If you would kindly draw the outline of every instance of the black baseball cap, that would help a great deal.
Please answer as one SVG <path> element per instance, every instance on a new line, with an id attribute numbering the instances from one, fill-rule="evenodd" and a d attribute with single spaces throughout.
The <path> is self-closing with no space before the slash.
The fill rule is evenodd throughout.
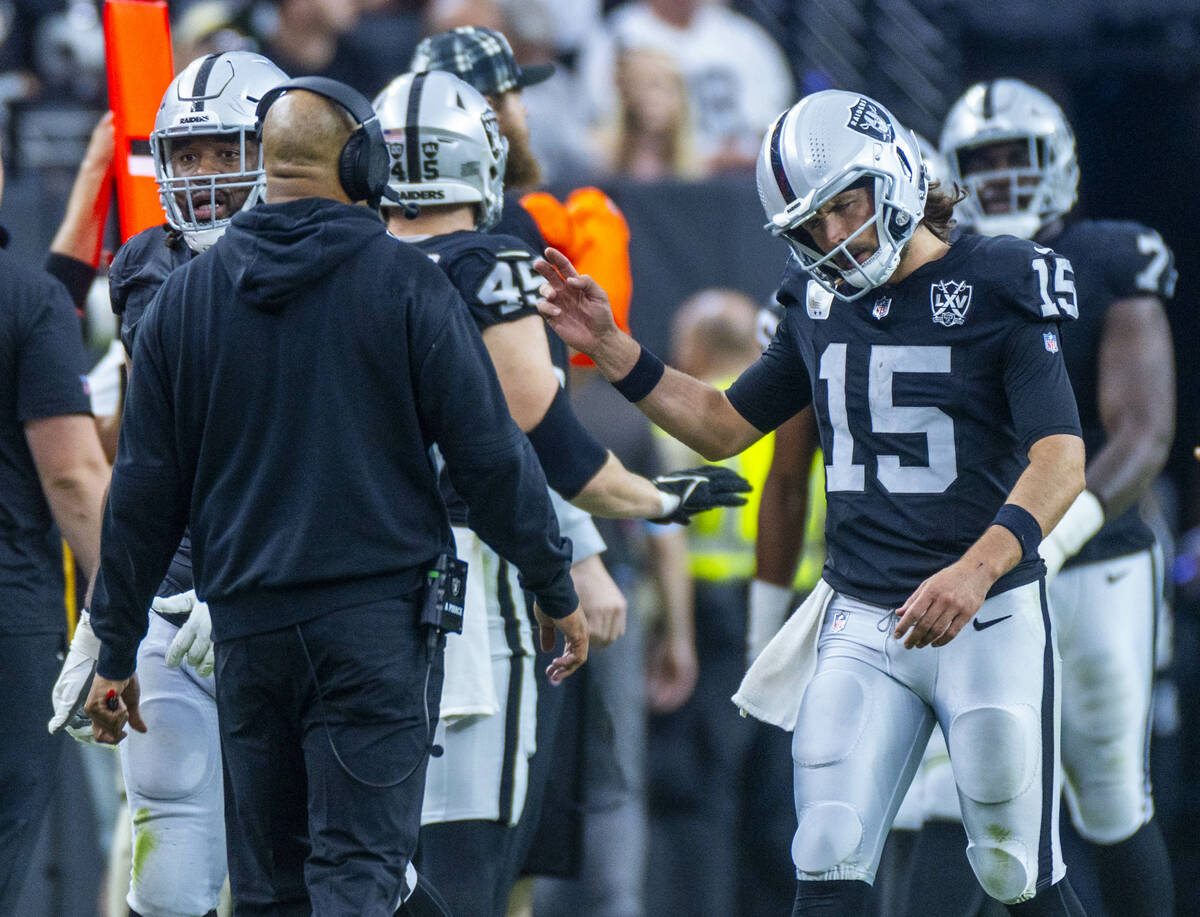
<path id="1" fill-rule="evenodd" d="M 552 75 L 555 67 L 550 63 L 522 68 L 518 66 L 510 45 L 502 33 L 485 27 L 465 26 L 422 39 L 415 51 L 409 69 L 413 72 L 438 70 L 453 73 L 484 95 L 496 95 L 542 82 Z"/>

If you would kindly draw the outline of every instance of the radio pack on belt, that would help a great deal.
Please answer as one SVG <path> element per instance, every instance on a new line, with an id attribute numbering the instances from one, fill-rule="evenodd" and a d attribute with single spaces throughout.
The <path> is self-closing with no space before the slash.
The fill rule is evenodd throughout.
<path id="1" fill-rule="evenodd" d="M 444 633 L 462 633 L 466 581 L 468 566 L 466 562 L 448 554 L 441 554 L 428 572 L 420 623 Z"/>

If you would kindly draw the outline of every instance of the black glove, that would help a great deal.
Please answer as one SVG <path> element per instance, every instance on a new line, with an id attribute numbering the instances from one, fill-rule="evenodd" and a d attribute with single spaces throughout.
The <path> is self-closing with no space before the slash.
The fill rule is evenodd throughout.
<path id="1" fill-rule="evenodd" d="M 692 515 L 722 506 L 741 506 L 747 502 L 747 498 L 741 495 L 752 490 L 750 483 L 737 473 L 725 467 L 712 465 L 670 473 L 653 478 L 653 482 L 659 490 L 680 498 L 679 504 L 674 511 L 662 517 L 650 520 L 657 523 L 675 523 L 688 524 Z"/>

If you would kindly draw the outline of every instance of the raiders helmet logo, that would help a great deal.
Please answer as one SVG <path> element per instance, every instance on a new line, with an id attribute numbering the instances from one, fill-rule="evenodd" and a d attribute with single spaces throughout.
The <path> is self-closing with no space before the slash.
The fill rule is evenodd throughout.
<path id="1" fill-rule="evenodd" d="M 942 281 L 930 285 L 932 318 L 935 323 L 948 327 L 963 324 L 971 300 L 972 286 L 962 281 Z"/>
<path id="2" fill-rule="evenodd" d="M 850 117 L 847 127 L 867 136 L 882 142 L 891 142 L 895 136 L 895 130 L 886 114 L 871 100 L 860 97 L 856 104 L 850 108 Z"/>

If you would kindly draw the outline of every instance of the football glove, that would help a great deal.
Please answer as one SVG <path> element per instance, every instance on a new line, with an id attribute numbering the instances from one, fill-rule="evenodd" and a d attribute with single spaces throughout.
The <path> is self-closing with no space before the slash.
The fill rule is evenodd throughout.
<path id="1" fill-rule="evenodd" d="M 718 507 L 744 505 L 748 499 L 741 495 L 753 489 L 746 479 L 726 467 L 714 465 L 680 471 L 655 477 L 653 482 L 663 495 L 663 514 L 659 517 L 649 520 L 657 523 L 672 523 L 688 524 L 692 515 Z"/>
<path id="2" fill-rule="evenodd" d="M 207 603 L 198 600 L 194 590 L 172 596 L 155 598 L 152 604 L 153 611 L 166 614 L 189 613 L 189 617 L 180 628 L 168 648 L 165 659 L 167 667 L 178 667 L 185 657 L 199 677 L 206 677 L 212 674 L 215 664 L 211 635 L 211 619 Z"/>
<path id="3" fill-rule="evenodd" d="M 54 714 L 48 724 L 48 732 L 53 733 L 63 729 L 77 741 L 90 745 L 101 745 L 93 738 L 91 721 L 84 711 L 84 705 L 87 699 L 98 660 L 100 644 L 90 625 L 90 616 L 86 608 L 81 613 L 68 653 L 52 690 L 52 701 Z M 116 746 L 102 745 L 108 749 Z"/>

